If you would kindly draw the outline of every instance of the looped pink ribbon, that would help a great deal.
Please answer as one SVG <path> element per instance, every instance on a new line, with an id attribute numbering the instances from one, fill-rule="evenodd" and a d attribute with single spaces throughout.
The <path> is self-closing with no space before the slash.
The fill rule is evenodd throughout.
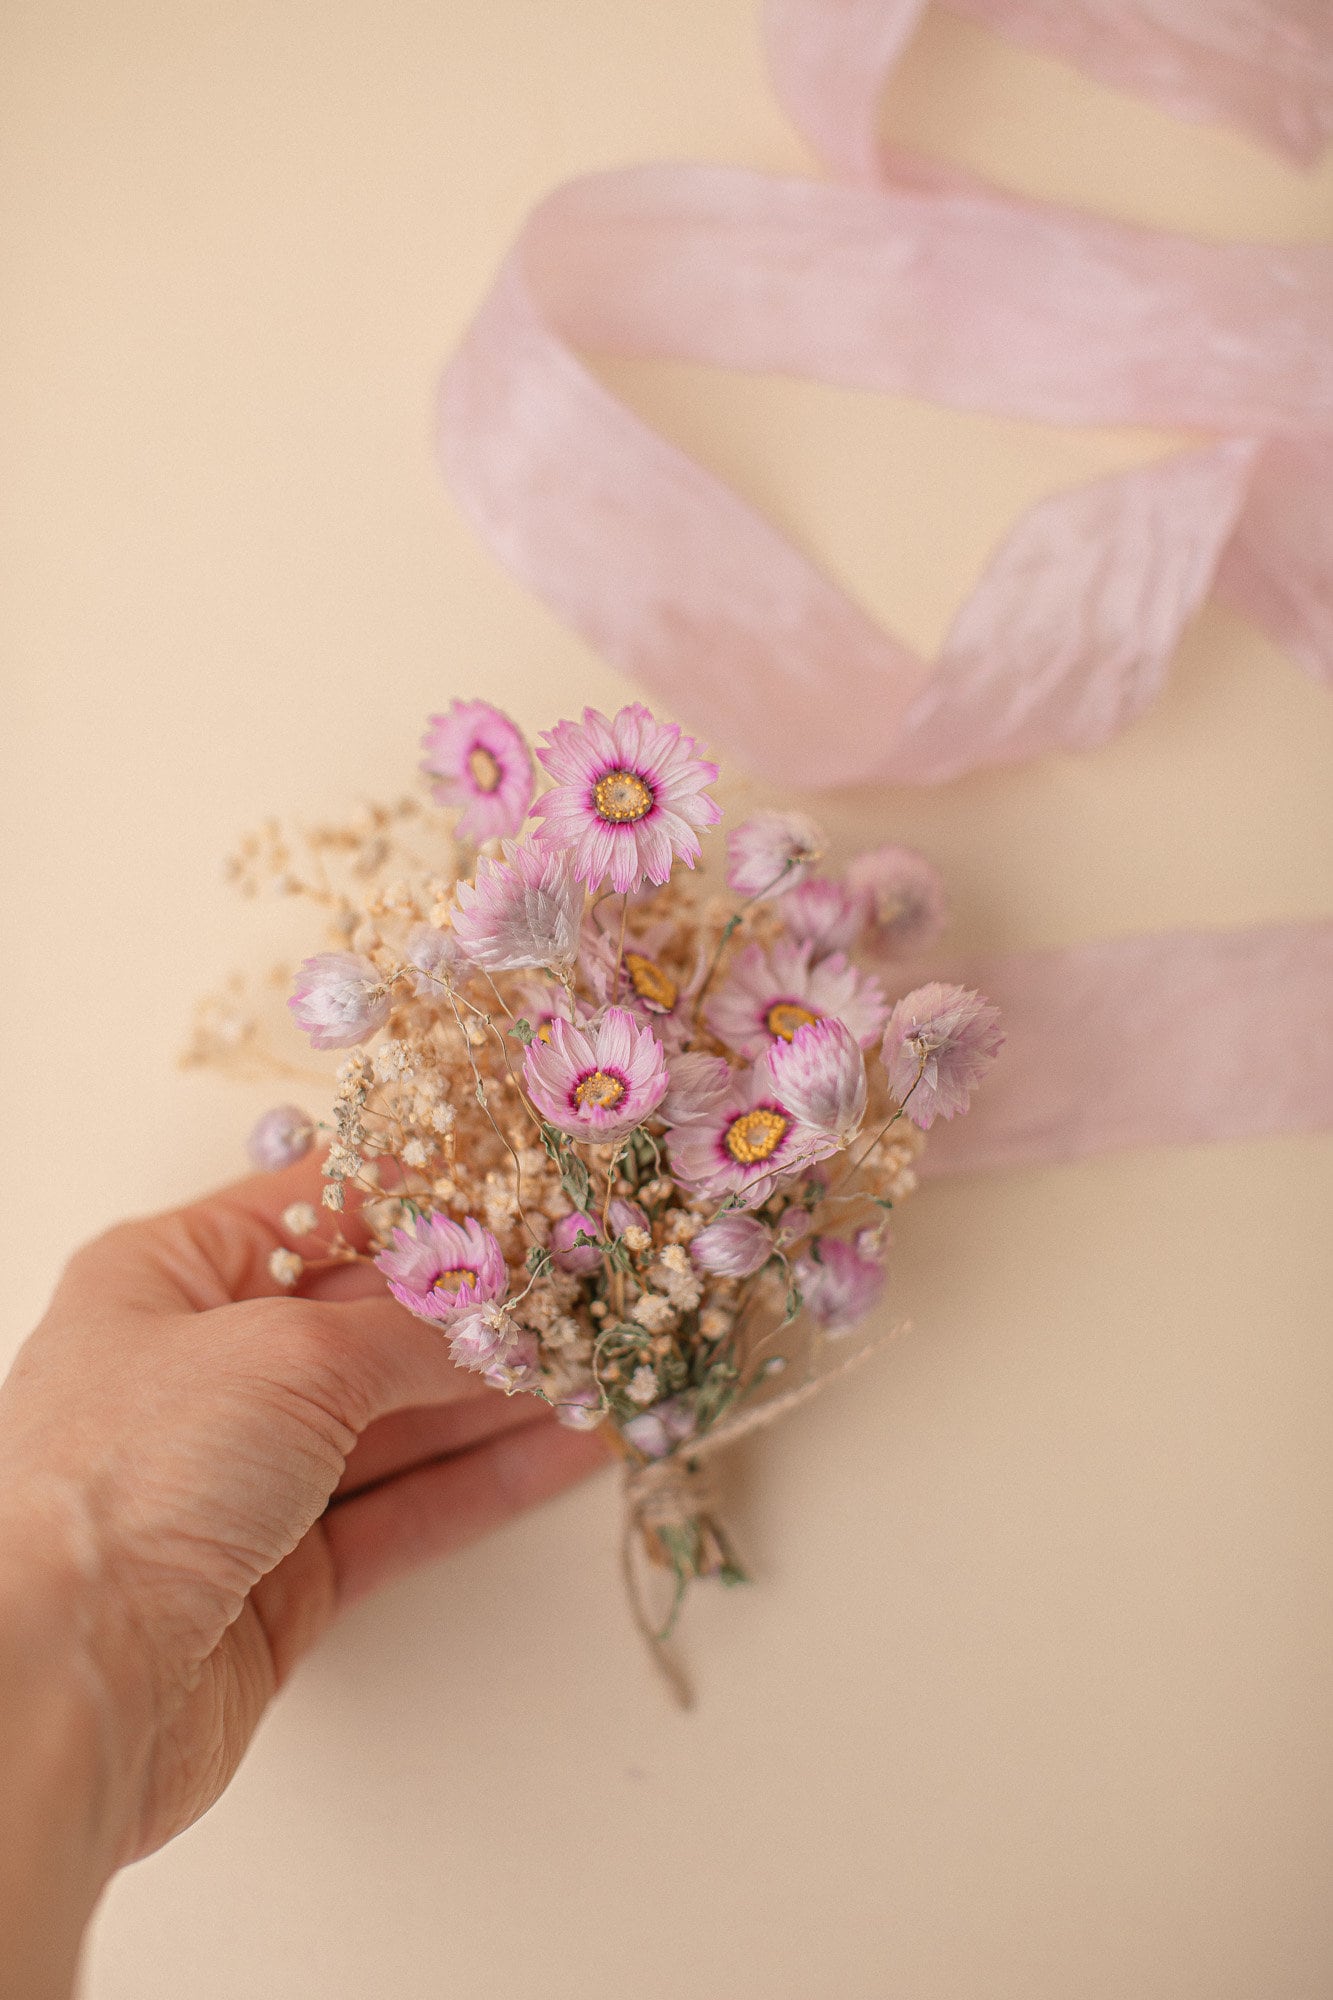
<path id="1" fill-rule="evenodd" d="M 656 165 L 588 176 L 560 187 L 529 218 L 442 382 L 438 440 L 449 485 L 500 559 L 608 657 L 749 767 L 801 788 L 871 781 L 938 784 L 977 767 L 1101 743 L 1152 702 L 1184 627 L 1213 589 L 1262 625 L 1311 673 L 1333 679 L 1333 249 L 1200 243 L 1002 194 L 971 177 L 879 145 L 875 106 L 925 0 L 768 0 L 765 31 L 776 87 L 795 121 L 845 186 L 689 165 Z M 1198 429 L 1204 440 L 1168 459 L 1059 493 L 1034 506 L 1002 541 L 931 663 L 897 641 L 756 510 L 623 406 L 593 377 L 578 350 L 794 374 L 1056 423 L 1120 423 Z M 1035 42 L 1189 116 L 1227 117 L 1298 158 L 1310 158 L 1333 130 L 1333 51 L 1321 0 L 952 0 L 953 9 Z M 1333 1008 L 1333 978 L 1325 929 L 1274 927 L 1271 960 L 1299 985 L 1294 1061 L 1319 1065 Z M 1249 976 L 1254 1030 L 1290 997 L 1220 936 L 1188 947 L 1211 965 L 1213 997 Z M 1156 1136 L 1217 1136 L 1254 1127 L 1217 1093 L 1210 1119 L 1157 1099 Z M 1176 970 L 1166 957 L 1133 946 L 1137 1000 L 1166 999 Z M 1323 1099 L 1291 1103 L 1281 1128 L 1333 1120 L 1333 1079 L 1323 1064 Z M 1044 1158 L 1122 1142 L 1106 1132 L 1087 1143 L 1048 1138 Z M 1198 1040 L 1199 1018 L 1174 1031 L 1181 1055 Z"/>

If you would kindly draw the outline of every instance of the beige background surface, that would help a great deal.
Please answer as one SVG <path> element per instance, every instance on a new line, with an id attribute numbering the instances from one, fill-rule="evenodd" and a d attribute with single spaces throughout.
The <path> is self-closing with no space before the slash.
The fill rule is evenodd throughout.
<path id="1" fill-rule="evenodd" d="M 681 1719 L 647 1676 L 618 1596 L 610 1479 L 360 1610 L 296 1679 L 226 1800 L 195 1830 L 113 1888 L 89 1960 L 92 2000 L 529 2000 L 960 2000 L 1316 2000 L 1333 1989 L 1333 1625 L 1330 1142 L 1306 1139 L 1153 1154 L 932 1188 L 903 1219 L 895 1293 L 916 1329 L 869 1370 L 734 1463 L 734 1523 L 760 1582 L 745 1596 L 699 1596 L 686 1631 L 703 1707 Z M 285 915 L 229 902 L 216 866 L 238 830 L 275 808 L 316 815 L 403 784 L 424 713 L 456 692 L 482 692 L 532 724 L 630 690 L 490 563 L 437 485 L 426 442 L 434 376 L 526 208 L 559 177 L 596 164 L 673 155 L 808 170 L 762 79 L 751 0 L 375 0 L 100 0 L 9 0 L 3 23 L 5 837 L 3 1006 L 5 1351 L 29 1326 L 69 1245 L 103 1222 L 229 1176 L 262 1094 L 174 1071 L 194 992 L 282 940 Z M 821 802 L 846 838 L 891 831 L 928 847 L 953 878 L 960 945 L 1053 943 L 1137 928 L 1325 912 L 1330 902 L 1332 703 L 1254 632 L 1211 610 L 1190 636 L 1161 706 L 1109 748 L 947 788 Z M 931 643 L 1002 528 L 1033 495 L 1164 447 L 1161 439 L 1048 431 L 848 394 L 660 368 L 617 372 L 623 390 L 746 487 L 912 638 Z M 887 107 L 894 131 L 1021 187 L 1204 232 L 1325 240 L 1333 233 L 1333 169 L 1298 177 L 1234 136 L 1184 127 L 940 16 L 927 19 Z"/>

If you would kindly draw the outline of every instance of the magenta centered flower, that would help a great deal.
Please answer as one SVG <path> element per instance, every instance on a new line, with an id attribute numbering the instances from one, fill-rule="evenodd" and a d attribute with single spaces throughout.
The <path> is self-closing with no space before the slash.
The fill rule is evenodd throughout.
<path id="1" fill-rule="evenodd" d="M 718 767 L 696 755 L 698 746 L 676 726 L 657 722 L 641 703 L 623 707 L 612 720 L 588 707 L 580 725 L 564 719 L 547 736 L 536 754 L 555 784 L 532 808 L 545 821 L 536 836 L 545 847 L 570 851 L 576 876 L 594 891 L 609 879 L 617 893 L 637 890 L 645 880 L 660 885 L 668 880 L 675 857 L 693 866 L 701 851 L 696 829 L 713 825 L 722 815 L 703 787 L 718 777 Z"/>
<path id="2" fill-rule="evenodd" d="M 829 1017 L 842 1021 L 862 1048 L 870 1046 L 883 1028 L 888 1008 L 877 980 L 853 967 L 842 952 L 816 959 L 814 945 L 779 939 L 769 950 L 752 943 L 737 956 L 725 982 L 707 1004 L 707 1019 L 717 1036 L 740 1054 L 756 1058 L 775 1041 L 791 1042 L 799 1028 Z"/>
<path id="3" fill-rule="evenodd" d="M 767 1199 L 781 1180 L 837 1150 L 838 1139 L 805 1126 L 782 1099 L 766 1062 L 732 1074 L 727 1092 L 694 1119 L 674 1125 L 668 1134 L 668 1148 L 674 1176 L 690 1189 L 709 1198 L 736 1195 L 750 1208 Z"/>
<path id="4" fill-rule="evenodd" d="M 616 1143 L 656 1109 L 666 1093 L 668 1076 L 663 1048 L 649 1028 L 640 1028 L 626 1011 L 612 1007 L 597 1026 L 584 1030 L 558 1018 L 551 1021 L 548 1042 L 533 1041 L 525 1054 L 524 1075 L 530 1097 L 543 1116 L 558 1129 L 594 1143 Z"/>
<path id="5" fill-rule="evenodd" d="M 409 1229 L 394 1228 L 392 1248 L 381 1251 L 374 1260 L 388 1281 L 391 1294 L 419 1318 L 446 1324 L 475 1308 L 503 1298 L 508 1287 L 508 1271 L 496 1237 L 471 1217 L 460 1223 L 440 1214 L 415 1217 Z"/>
<path id="6" fill-rule="evenodd" d="M 454 701 L 446 714 L 432 716 L 421 746 L 426 753 L 421 768 L 435 779 L 431 793 L 440 804 L 462 809 L 457 829 L 460 837 L 475 844 L 517 833 L 528 814 L 534 785 L 534 768 L 527 744 L 512 720 L 484 701 Z"/>
<path id="7" fill-rule="evenodd" d="M 682 1048 L 693 1032 L 696 996 L 707 971 L 707 952 L 697 944 L 691 962 L 682 965 L 670 952 L 677 939 L 677 927 L 667 922 L 650 923 L 620 940 L 618 914 L 611 918 L 595 911 L 585 923 L 579 961 L 581 975 L 599 1004 L 620 1006 L 651 1027 L 669 1053 Z M 613 903 L 602 907 L 616 913 L 618 906 Z"/>

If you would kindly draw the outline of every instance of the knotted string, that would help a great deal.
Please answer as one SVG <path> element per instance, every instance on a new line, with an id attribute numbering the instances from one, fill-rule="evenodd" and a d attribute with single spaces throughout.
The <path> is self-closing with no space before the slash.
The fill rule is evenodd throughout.
<path id="1" fill-rule="evenodd" d="M 721 1556 L 730 1555 L 715 1518 L 719 1497 L 711 1462 L 717 1453 L 791 1414 L 835 1380 L 850 1373 L 904 1329 L 891 1325 L 845 1352 L 826 1344 L 800 1381 L 756 1400 L 746 1400 L 716 1425 L 667 1456 L 651 1462 L 626 1465 L 621 1560 L 627 1596 L 634 1622 L 656 1667 L 679 1707 L 690 1708 L 693 1698 L 690 1682 L 667 1648 L 676 1605 L 665 1622 L 652 1618 L 635 1559 L 639 1548 L 651 1541 L 654 1531 L 695 1529 L 714 1542 Z M 678 1605 L 681 1585 L 678 1578 L 676 1600 Z"/>

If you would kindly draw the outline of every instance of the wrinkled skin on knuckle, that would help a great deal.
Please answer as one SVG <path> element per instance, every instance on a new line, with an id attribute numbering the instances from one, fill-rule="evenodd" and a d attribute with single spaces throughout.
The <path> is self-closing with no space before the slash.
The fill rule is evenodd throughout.
<path id="1" fill-rule="evenodd" d="M 141 1250 L 152 1257 L 179 1290 L 181 1298 L 196 1312 L 209 1310 L 256 1290 L 264 1290 L 266 1257 L 274 1242 L 257 1241 L 257 1228 L 244 1211 L 222 1200 L 187 1208 L 144 1225 Z"/>
<path id="2" fill-rule="evenodd" d="M 327 1436 L 345 1454 L 373 1416 L 374 1384 L 370 1360 L 334 1309 L 304 1298 L 251 1301 L 230 1309 L 228 1330 L 236 1335 L 232 1364 L 243 1369 L 253 1390 L 302 1415 L 318 1434 Z"/>

